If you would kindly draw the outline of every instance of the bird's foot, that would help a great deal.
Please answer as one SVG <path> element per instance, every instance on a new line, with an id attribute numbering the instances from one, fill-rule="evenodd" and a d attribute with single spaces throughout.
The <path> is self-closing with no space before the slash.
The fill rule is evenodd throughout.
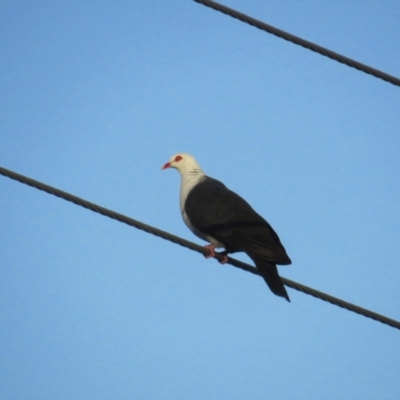
<path id="1" fill-rule="evenodd" d="M 215 248 L 216 247 L 212 244 L 210 244 L 203 247 L 208 250 L 208 254 L 203 254 L 206 259 L 208 259 L 212 257 L 215 257 L 216 254 L 214 250 Z"/>
<path id="2" fill-rule="evenodd" d="M 222 259 L 218 259 L 218 261 L 220 264 L 224 264 L 228 262 L 227 252 L 216 253 L 215 250 L 215 246 L 212 244 L 210 244 L 206 246 L 203 247 L 208 250 L 208 254 L 204 254 L 204 257 L 207 259 L 212 258 L 210 257 L 216 258 L 216 256 L 217 254 L 222 256 Z"/>
<path id="3" fill-rule="evenodd" d="M 223 265 L 224 263 L 225 265 L 228 261 L 228 257 L 225 253 L 224 255 L 224 252 L 220 252 L 222 253 L 216 253 L 222 256 L 222 258 L 217 260 L 219 261 L 218 262 Z"/>

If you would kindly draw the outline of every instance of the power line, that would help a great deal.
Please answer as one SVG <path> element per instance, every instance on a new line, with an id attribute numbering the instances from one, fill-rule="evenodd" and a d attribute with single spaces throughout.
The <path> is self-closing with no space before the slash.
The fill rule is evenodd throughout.
<path id="1" fill-rule="evenodd" d="M 0 167 L 0 174 L 9 178 L 20 182 L 78 205 L 95 212 L 149 233 L 203 254 L 208 254 L 204 247 L 141 222 L 83 199 L 61 190 L 30 178 L 7 169 Z M 281 279 L 286 286 L 348 310 L 372 319 L 400 330 L 400 322 L 379 314 L 332 296 L 283 277 Z M 257 275 L 260 275 L 256 268 L 233 258 L 229 257 L 228 263 L 238 268 Z M 221 256 L 217 255 L 217 258 L 221 260 Z"/>
<path id="2" fill-rule="evenodd" d="M 210 0 L 193 0 L 196 2 L 240 20 L 262 30 L 281 38 L 303 47 L 339 62 L 363 72 L 371 75 L 397 86 L 400 86 L 400 79 L 379 70 L 371 67 L 332 51 L 328 49 L 296 36 L 272 26 L 226 6 Z"/>

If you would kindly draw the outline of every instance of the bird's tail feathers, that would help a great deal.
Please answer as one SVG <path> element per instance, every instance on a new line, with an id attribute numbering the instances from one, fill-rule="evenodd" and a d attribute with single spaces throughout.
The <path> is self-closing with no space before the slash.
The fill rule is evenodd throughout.
<path id="1" fill-rule="evenodd" d="M 256 258 L 249 254 L 250 257 L 254 262 L 258 270 L 264 279 L 266 283 L 272 292 L 276 295 L 285 298 L 290 303 L 290 299 L 284 286 L 280 276 L 279 275 L 276 265 Z"/>

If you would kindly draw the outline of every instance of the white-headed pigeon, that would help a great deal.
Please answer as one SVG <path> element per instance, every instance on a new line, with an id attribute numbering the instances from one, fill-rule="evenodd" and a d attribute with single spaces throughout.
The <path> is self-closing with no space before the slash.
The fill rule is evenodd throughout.
<path id="1" fill-rule="evenodd" d="M 219 181 L 209 177 L 205 174 L 197 162 L 191 155 L 184 153 L 175 154 L 161 169 L 173 168 L 177 169 L 181 175 L 180 202 L 180 208 L 184 221 L 193 233 L 211 244 L 206 246 L 211 256 L 215 256 L 214 249 L 222 247 L 226 249 L 221 253 L 226 257 L 222 262 L 227 262 L 226 254 L 243 251 L 252 259 L 258 270 L 273 293 L 290 301 L 289 297 L 278 273 L 276 264 L 286 265 L 292 264 L 278 236 L 268 222 L 257 213 L 253 209 L 247 202 Z"/>

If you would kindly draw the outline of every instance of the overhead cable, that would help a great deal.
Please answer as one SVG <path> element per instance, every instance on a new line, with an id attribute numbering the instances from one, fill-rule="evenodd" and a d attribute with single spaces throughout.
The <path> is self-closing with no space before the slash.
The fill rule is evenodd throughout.
<path id="1" fill-rule="evenodd" d="M 400 86 L 400 79 L 379 70 L 366 65 L 347 57 L 311 42 L 274 27 L 240 12 L 214 1 L 206 0 L 193 0 L 196 2 L 228 15 L 269 33 L 298 45 L 303 47 L 351 67 L 381 79 L 394 85 Z"/>
<path id="2" fill-rule="evenodd" d="M 0 174 L 9 178 L 20 182 L 73 203 L 80 206 L 149 233 L 200 253 L 208 256 L 208 252 L 204 247 L 141 222 L 78 197 L 69 193 L 17 173 L 0 166 Z M 298 283 L 283 277 L 281 277 L 283 284 L 289 287 L 340 307 L 372 319 L 400 330 L 400 322 L 334 297 L 322 292 Z M 256 268 L 233 258 L 229 257 L 228 262 L 229 264 L 253 274 L 260 275 Z M 221 260 L 221 256 L 217 254 L 217 258 Z"/>

